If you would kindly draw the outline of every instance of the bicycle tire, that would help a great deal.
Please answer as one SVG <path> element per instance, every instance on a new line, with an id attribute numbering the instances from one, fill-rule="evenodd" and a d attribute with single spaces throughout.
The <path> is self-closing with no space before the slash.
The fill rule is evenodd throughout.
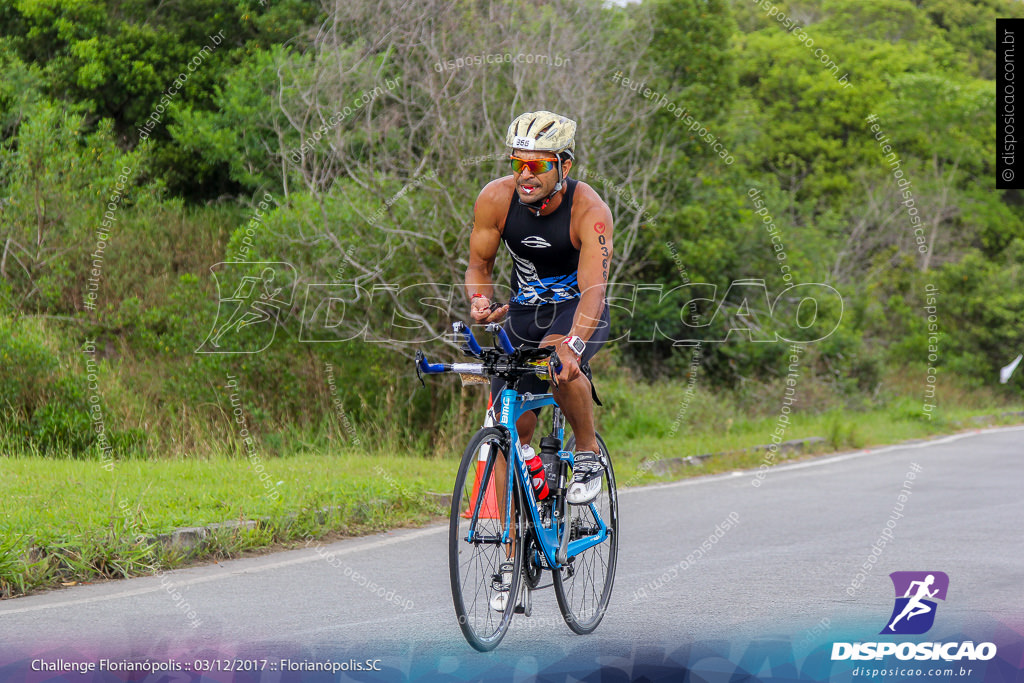
<path id="1" fill-rule="evenodd" d="M 577 634 L 585 635 L 593 632 L 602 620 L 611 597 L 617 560 L 618 536 L 618 507 L 614 473 L 607 448 L 601 437 L 596 435 L 605 466 L 601 492 L 592 504 L 596 506 L 608 529 L 608 536 L 605 541 L 584 551 L 565 567 L 553 573 L 555 594 L 560 611 L 568 627 Z M 589 505 L 585 506 L 566 505 L 569 528 L 594 522 L 594 517 Z M 566 450 L 574 451 L 575 439 L 573 435 L 566 443 Z M 597 590 L 599 583 L 601 588 L 599 595 Z"/>
<path id="2" fill-rule="evenodd" d="M 492 427 L 479 430 L 470 441 L 464 453 L 456 478 L 451 507 L 449 531 L 449 567 L 453 601 L 459 625 L 468 643 L 475 649 L 482 652 L 493 650 L 507 633 L 513 615 L 519 588 L 524 544 L 521 524 L 516 523 L 513 538 L 515 548 L 511 558 L 506 558 L 505 549 L 500 543 L 471 543 L 466 540 L 471 520 L 462 516 L 480 500 L 484 513 L 483 496 L 473 497 L 481 448 L 490 447 L 483 472 L 493 472 L 494 462 L 500 453 L 508 456 L 503 445 L 505 437 L 501 430 Z M 510 560 L 513 564 L 510 597 L 503 611 L 499 612 L 491 608 L 490 599 L 494 591 L 492 583 L 501 563 Z M 490 519 L 482 516 L 477 520 L 476 533 L 478 538 L 500 538 L 504 521 L 500 518 Z M 480 482 L 479 491 L 486 491 L 488 476 Z M 516 522 L 518 510 L 513 508 L 512 519 Z M 497 501 L 498 510 L 503 505 L 503 501 Z M 515 508 L 516 495 L 512 496 Z"/>

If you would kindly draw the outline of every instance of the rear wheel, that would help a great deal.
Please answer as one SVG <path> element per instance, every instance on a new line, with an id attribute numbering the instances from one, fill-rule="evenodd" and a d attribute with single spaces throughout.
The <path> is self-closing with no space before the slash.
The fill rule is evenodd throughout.
<path id="1" fill-rule="evenodd" d="M 594 631 L 603 618 L 611 595 L 617 559 L 618 533 L 618 512 L 614 473 L 606 445 L 598 434 L 602 462 L 605 470 L 602 480 L 602 488 L 596 499 L 590 505 L 567 505 L 567 522 L 570 532 L 570 541 L 593 534 L 597 527 L 598 516 L 607 528 L 607 539 L 572 558 L 562 569 L 554 572 L 554 588 L 559 608 L 566 623 L 577 634 L 588 634 Z M 566 450 L 574 451 L 575 437 L 570 437 L 566 444 Z"/>
<path id="2" fill-rule="evenodd" d="M 476 433 L 466 448 L 456 478 L 451 510 L 449 537 L 449 565 L 453 602 L 460 627 L 466 639 L 473 648 L 482 652 L 494 649 L 508 630 L 516 600 L 509 598 L 501 610 L 492 609 L 491 602 L 502 582 L 501 565 L 511 562 L 510 596 L 518 596 L 523 554 L 522 526 L 514 523 L 518 511 L 512 510 L 513 530 L 510 544 L 500 543 L 504 528 L 504 497 L 495 496 L 497 488 L 503 493 L 504 486 L 489 486 L 496 472 L 507 472 L 503 461 L 507 456 L 503 431 L 493 428 L 485 428 Z M 472 525 L 473 539 L 468 541 Z"/>

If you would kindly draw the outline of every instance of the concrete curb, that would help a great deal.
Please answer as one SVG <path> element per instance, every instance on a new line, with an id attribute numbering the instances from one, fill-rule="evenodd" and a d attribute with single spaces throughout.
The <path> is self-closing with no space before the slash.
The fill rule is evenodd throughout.
<path id="1" fill-rule="evenodd" d="M 253 531 L 259 528 L 289 528 L 298 521 L 300 514 L 292 511 L 276 522 L 270 518 L 263 518 L 258 520 L 234 521 L 215 523 L 204 526 L 176 528 L 168 534 L 162 534 L 150 540 L 160 543 L 167 547 L 184 551 L 191 551 L 198 547 L 212 535 L 219 532 Z M 394 502 L 384 499 L 372 499 L 364 502 L 352 516 L 352 521 L 366 521 L 372 508 Z M 441 511 L 447 511 L 451 505 L 452 493 L 424 492 L 423 499 L 438 506 Z M 313 521 L 315 525 L 324 526 L 332 514 L 342 509 L 342 506 L 327 506 L 313 512 Z"/>
<path id="2" fill-rule="evenodd" d="M 240 531 L 253 531 L 259 528 L 261 523 L 256 520 L 248 520 L 244 521 L 230 521 L 210 524 L 205 526 L 187 527 L 176 528 L 167 534 L 160 534 L 150 540 L 172 549 L 189 551 L 196 548 L 213 535 L 220 533 L 236 533 Z"/>
<path id="3" fill-rule="evenodd" d="M 701 464 L 710 458 L 728 455 L 763 452 L 768 450 L 772 445 L 757 445 L 743 449 L 709 454 L 651 460 L 643 460 L 640 466 L 643 470 L 652 472 L 658 475 L 669 475 L 674 474 L 688 466 L 693 466 Z M 784 441 L 777 445 L 779 453 L 803 453 L 816 445 L 826 443 L 826 438 L 818 436 L 814 436 L 801 439 L 795 439 Z"/>

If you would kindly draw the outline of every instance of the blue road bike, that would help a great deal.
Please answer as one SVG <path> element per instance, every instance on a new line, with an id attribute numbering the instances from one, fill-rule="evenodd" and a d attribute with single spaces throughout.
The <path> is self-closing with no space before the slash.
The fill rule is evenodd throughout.
<path id="1" fill-rule="evenodd" d="M 520 378 L 534 374 L 553 382 L 558 360 L 551 347 L 514 349 L 500 324 L 492 323 L 485 328 L 495 339 L 495 347 L 482 348 L 466 324 L 457 321 L 452 328 L 465 339 L 464 352 L 478 361 L 469 363 L 430 363 L 420 351 L 416 357 L 417 374 L 455 373 L 480 379 L 498 377 L 507 383 L 493 404 L 494 426 L 482 428 L 472 437 L 462 457 L 452 498 L 449 537 L 449 569 L 454 606 L 460 628 L 470 645 L 480 651 L 491 651 L 507 633 L 514 613 L 532 614 L 531 591 L 539 589 L 545 572 L 550 572 L 559 609 L 568 628 L 579 634 L 590 634 L 601 622 L 610 600 L 616 567 L 618 540 L 618 508 L 614 474 L 605 443 L 598 437 L 605 473 L 600 495 L 588 505 L 568 505 L 565 494 L 573 461 L 574 436 L 565 441 L 564 417 L 551 394 L 520 393 L 517 388 Z M 521 451 L 515 422 L 524 412 L 552 405 L 552 426 L 549 438 L 557 439 L 557 484 L 543 502 L 537 499 Z M 492 599 L 500 591 L 508 591 L 505 601 Z"/>

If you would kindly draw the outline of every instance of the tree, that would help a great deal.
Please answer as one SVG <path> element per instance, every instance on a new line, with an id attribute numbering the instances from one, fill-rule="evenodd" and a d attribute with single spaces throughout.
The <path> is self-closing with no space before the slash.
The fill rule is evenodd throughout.
<path id="1" fill-rule="evenodd" d="M 8 150 L 0 159 L 0 177 L 11 194 L 4 198 L 0 215 L 0 277 L 6 280 L 20 309 L 68 313 L 81 309 L 85 300 L 87 275 L 96 259 L 100 260 L 108 238 L 102 237 L 116 221 L 124 203 L 129 201 L 144 165 L 143 149 L 126 155 L 115 147 L 111 121 L 102 121 L 93 134 L 84 134 L 84 118 L 68 112 L 55 103 L 44 98 L 21 111 L 16 135 L 7 143 Z M 95 259 L 90 253 L 101 252 Z"/>
<path id="2" fill-rule="evenodd" d="M 305 212 L 280 212 L 282 222 L 267 232 L 266 252 L 297 257 L 322 277 L 345 264 L 346 276 L 386 293 L 398 282 L 437 283 L 436 296 L 444 296 L 443 288 L 462 282 L 472 201 L 486 180 L 507 173 L 501 161 L 505 126 L 523 110 L 545 108 L 572 116 L 580 124 L 574 175 L 586 178 L 605 194 L 617 219 L 616 279 L 634 267 L 639 232 L 656 202 L 653 179 L 677 150 L 639 143 L 657 110 L 654 102 L 612 80 L 632 64 L 619 55 L 642 53 L 651 34 L 648 14 L 629 17 L 621 10 L 606 10 L 591 2 L 560 2 L 541 6 L 517 1 L 502 4 L 502 22 L 492 22 L 486 11 L 468 4 L 422 3 L 414 13 L 397 0 L 378 5 L 338 2 L 311 50 L 311 60 L 283 56 L 277 67 L 279 112 L 272 117 L 286 124 L 277 137 L 276 157 L 287 171 L 282 176 L 284 196 Z M 394 295 L 389 302 L 401 316 L 418 320 L 420 304 Z M 524 46 L 545 46 L 530 54 Z"/>

